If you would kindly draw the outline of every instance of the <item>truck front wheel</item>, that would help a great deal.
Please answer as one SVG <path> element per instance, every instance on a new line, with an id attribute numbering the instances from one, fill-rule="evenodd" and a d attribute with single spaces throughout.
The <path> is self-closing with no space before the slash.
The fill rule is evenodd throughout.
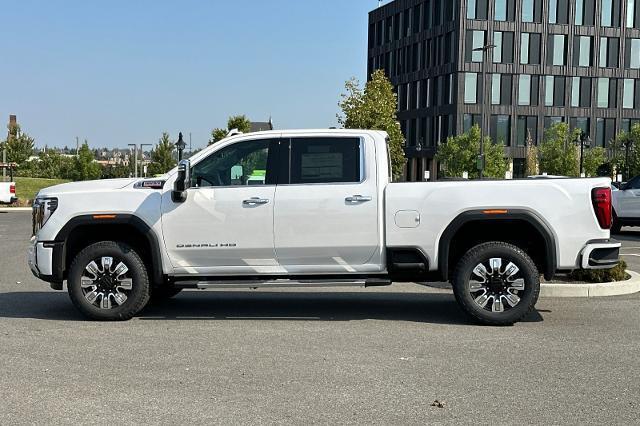
<path id="1" fill-rule="evenodd" d="M 148 275 L 144 263 L 138 254 L 129 246 L 121 242 L 106 241 L 93 244 L 80 251 L 73 261 L 68 275 L 67 286 L 70 297 L 75 306 L 89 319 L 109 321 L 130 319 L 145 307 L 150 297 L 150 288 Z"/>
<path id="2" fill-rule="evenodd" d="M 540 290 L 540 275 L 533 261 L 524 251 L 514 245 L 502 242 L 488 242 L 476 246 L 469 250 L 459 261 L 454 272 L 452 283 L 455 297 L 462 308 L 470 317 L 481 324 L 490 325 L 510 325 L 521 320 L 534 309 Z"/>

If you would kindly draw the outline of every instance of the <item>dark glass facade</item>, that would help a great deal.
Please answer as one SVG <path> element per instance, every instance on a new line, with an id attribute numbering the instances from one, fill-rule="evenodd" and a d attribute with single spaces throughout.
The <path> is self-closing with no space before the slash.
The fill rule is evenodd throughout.
<path id="1" fill-rule="evenodd" d="M 480 124 L 496 143 L 504 144 L 506 156 L 514 159 L 514 175 L 518 176 L 525 153 L 524 145 L 529 136 L 536 144 L 542 139 L 545 128 L 554 122 L 562 121 L 586 131 L 597 145 L 606 146 L 613 136 L 640 120 L 640 0 L 396 0 L 372 11 L 369 18 L 368 74 L 377 69 L 384 69 L 397 91 L 399 103 L 398 117 L 407 142 L 407 179 L 420 181 L 426 170 L 431 170 L 431 177 L 437 176 L 438 166 L 433 159 L 438 145 L 449 136 L 464 132 L 474 124 Z M 482 53 L 472 50 L 489 44 L 497 46 L 484 59 Z M 482 81 L 483 64 L 486 68 L 486 80 Z M 483 104 L 486 112 L 482 123 Z"/>

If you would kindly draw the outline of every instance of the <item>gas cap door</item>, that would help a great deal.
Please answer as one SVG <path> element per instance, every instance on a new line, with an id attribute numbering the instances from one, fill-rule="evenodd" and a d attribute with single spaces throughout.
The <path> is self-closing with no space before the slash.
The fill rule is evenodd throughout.
<path id="1" fill-rule="evenodd" d="M 419 226 L 420 222 L 420 212 L 413 210 L 401 210 L 396 212 L 395 217 L 395 223 L 397 227 L 402 228 L 415 228 Z"/>

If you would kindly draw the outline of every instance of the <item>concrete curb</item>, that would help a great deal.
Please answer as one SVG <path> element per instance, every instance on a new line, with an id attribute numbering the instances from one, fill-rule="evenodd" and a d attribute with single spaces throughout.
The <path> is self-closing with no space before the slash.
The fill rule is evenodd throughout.
<path id="1" fill-rule="evenodd" d="M 541 284 L 541 288 L 540 297 L 554 297 L 558 298 L 565 297 L 587 297 L 585 298 L 624 295 L 640 292 L 640 274 L 632 271 L 627 271 L 631 278 L 625 281 L 591 284 L 571 284 L 545 283 Z"/>
<path id="2" fill-rule="evenodd" d="M 30 207 L 2 207 L 1 209 L 0 207 L 0 212 L 23 212 L 30 211 L 33 209 Z"/>

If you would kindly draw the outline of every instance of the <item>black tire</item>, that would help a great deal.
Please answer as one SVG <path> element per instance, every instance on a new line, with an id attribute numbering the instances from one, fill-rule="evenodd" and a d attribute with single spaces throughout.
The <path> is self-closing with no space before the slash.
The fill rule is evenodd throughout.
<path id="1" fill-rule="evenodd" d="M 532 259 L 522 250 L 514 245 L 502 242 L 488 242 L 476 246 L 471 249 L 459 260 L 454 272 L 452 282 L 455 297 L 461 307 L 474 321 L 486 325 L 498 326 L 511 325 L 521 320 L 534 309 L 540 290 L 540 275 Z M 500 258 L 503 266 L 499 270 L 494 281 L 484 278 L 486 286 L 473 293 L 470 284 L 474 269 L 482 263 L 488 262 L 494 258 Z M 508 293 L 504 290 L 495 290 L 502 285 L 502 289 L 511 285 L 508 280 L 499 281 L 508 274 L 500 274 L 499 271 L 506 270 L 509 261 L 518 268 L 518 272 L 509 278 L 517 277 L 523 280 L 524 289 L 520 291 L 510 288 Z M 491 307 L 483 307 L 475 300 L 486 294 L 490 294 L 489 299 L 493 302 Z M 505 295 L 514 293 L 520 301 L 511 306 Z M 494 312 L 493 303 L 505 310 L 501 312 Z M 501 303 L 495 303 L 496 298 Z M 490 269 L 493 273 L 493 265 Z"/>
<path id="2" fill-rule="evenodd" d="M 180 288 L 178 288 L 165 284 L 157 286 L 151 288 L 151 303 L 160 303 L 167 300 L 172 298 L 179 294 L 183 290 Z"/>
<path id="3" fill-rule="evenodd" d="M 150 286 L 146 266 L 138 254 L 128 245 L 120 242 L 104 241 L 90 245 L 77 254 L 70 268 L 67 283 L 69 295 L 73 303 L 79 311 L 89 319 L 105 321 L 118 321 L 129 320 L 138 313 L 147 305 L 150 295 Z M 104 309 L 89 301 L 85 295 L 85 291 L 90 292 L 82 287 L 82 276 L 86 275 L 87 267 L 91 262 L 104 257 L 111 257 L 116 265 L 123 263 L 128 269 L 126 274 L 131 280 L 131 290 L 127 292 L 127 298 L 123 303 L 108 309 Z"/>

